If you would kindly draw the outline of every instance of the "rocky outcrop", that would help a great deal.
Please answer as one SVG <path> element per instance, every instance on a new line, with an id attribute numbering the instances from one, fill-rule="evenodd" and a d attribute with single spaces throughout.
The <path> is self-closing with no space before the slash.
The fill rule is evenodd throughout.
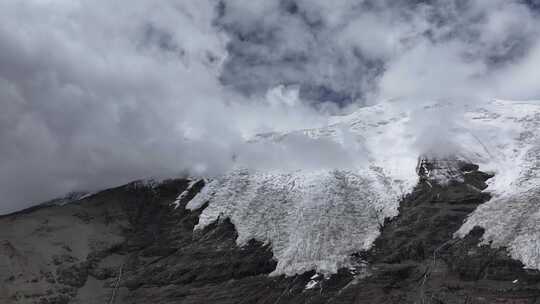
<path id="1" fill-rule="evenodd" d="M 462 240 L 453 236 L 469 214 L 490 197 L 483 190 L 490 175 L 480 172 L 476 165 L 460 164 L 463 179 L 441 184 L 422 178 L 412 193 L 402 200 L 398 216 L 385 222 L 380 235 L 370 250 L 353 254 L 355 266 L 326 277 L 312 271 L 296 276 L 268 276 L 277 266 L 270 245 L 252 240 L 240 248 L 236 243 L 237 233 L 233 224 L 225 217 L 194 233 L 202 209 L 190 212 L 185 206 L 205 184 L 202 180 L 196 183 L 181 179 L 152 184 L 139 182 L 101 192 L 62 206 L 50 204 L 0 218 L 0 303 L 277 303 L 540 303 L 540 272 L 524 269 L 521 263 L 510 258 L 504 248 L 495 250 L 488 245 L 478 246 L 484 230 L 476 228 Z M 179 201 L 174 201 L 180 193 L 184 193 Z"/>

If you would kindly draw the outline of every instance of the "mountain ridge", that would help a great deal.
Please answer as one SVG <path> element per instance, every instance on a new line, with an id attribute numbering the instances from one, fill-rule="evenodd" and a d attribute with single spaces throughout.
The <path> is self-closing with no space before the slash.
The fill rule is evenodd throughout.
<path id="1" fill-rule="evenodd" d="M 3 243 L 0 253 L 2 264 L 0 298 L 4 303 L 101 303 L 113 300 L 117 303 L 398 303 L 534 303 L 540 299 L 540 271 L 525 270 L 519 261 L 512 260 L 503 248 L 498 250 L 480 243 L 484 230 L 478 227 L 462 239 L 454 239 L 453 234 L 468 214 L 490 197 L 483 191 L 492 175 L 479 171 L 477 166 L 462 163 L 459 168 L 465 179 L 442 184 L 420 177 L 414 191 L 400 201 L 399 214 L 392 219 L 386 219 L 372 248 L 351 254 L 352 265 L 325 275 L 309 271 L 294 276 L 272 275 L 278 264 L 270 245 L 252 239 L 242 246 L 237 246 L 237 227 L 225 216 L 200 229 L 194 231 L 203 210 L 210 206 L 206 203 L 198 210 L 192 211 L 185 207 L 205 186 L 203 181 L 179 179 L 152 185 L 134 183 L 100 192 L 76 202 L 61 206 L 47 206 L 0 219 Z M 17 238 L 6 236 L 9 232 L 19 231 L 26 236 Z M 178 196 L 183 196 L 177 206 L 173 203 Z M 432 171 L 435 166 L 429 162 L 425 165 Z"/>

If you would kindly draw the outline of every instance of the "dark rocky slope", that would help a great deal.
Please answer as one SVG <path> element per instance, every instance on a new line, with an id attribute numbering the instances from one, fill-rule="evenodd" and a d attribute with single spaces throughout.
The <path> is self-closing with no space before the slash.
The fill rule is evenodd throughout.
<path id="1" fill-rule="evenodd" d="M 355 254 L 356 267 L 342 270 L 331 278 L 324 278 L 312 272 L 293 277 L 268 277 L 276 265 L 269 247 L 255 241 L 240 249 L 235 243 L 236 233 L 233 225 L 226 218 L 194 235 L 193 228 L 198 220 L 199 212 L 186 211 L 183 206 L 204 186 L 202 181 L 195 185 L 175 210 L 170 203 L 189 185 L 187 180 L 171 180 L 155 186 L 138 183 L 104 191 L 74 203 L 63 206 L 46 206 L 0 217 L 0 303 L 153 303 L 427 303 L 540 303 L 540 272 L 523 270 L 522 264 L 509 258 L 504 249 L 492 249 L 488 246 L 477 246 L 483 232 L 479 227 L 464 239 L 454 239 L 453 235 L 468 214 L 490 197 L 483 190 L 489 175 L 479 172 L 477 166 L 462 164 L 465 180 L 442 186 L 422 179 L 412 193 L 401 202 L 399 216 L 386 222 L 372 250 Z"/>

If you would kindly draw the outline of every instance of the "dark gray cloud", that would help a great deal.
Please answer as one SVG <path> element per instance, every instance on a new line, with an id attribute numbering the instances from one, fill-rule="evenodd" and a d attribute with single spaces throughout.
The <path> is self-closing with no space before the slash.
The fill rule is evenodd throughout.
<path id="1" fill-rule="evenodd" d="M 265 168 L 283 163 L 311 166 L 320 162 L 327 166 L 333 163 L 331 155 L 345 153 L 330 143 L 293 138 L 284 149 L 277 147 L 244 147 L 245 139 L 256 133 L 317 126 L 325 123 L 327 115 L 388 98 L 405 97 L 409 99 L 476 98 L 538 98 L 540 94 L 539 79 L 540 50 L 537 5 L 536 1 L 478 0 L 389 1 L 257 0 L 148 1 L 134 0 L 128 4 L 112 1 L 8 0 L 0 3 L 0 213 L 11 211 L 73 190 L 96 189 L 150 176 L 166 176 L 188 171 L 192 174 L 215 174 L 228 169 L 237 155 L 251 165 L 261 164 Z M 314 144 L 320 146 L 320 153 L 312 153 Z M 336 164 L 341 165 L 344 158 L 336 155 Z M 305 163 L 300 162 L 302 153 L 308 156 Z"/>
<path id="2" fill-rule="evenodd" d="M 299 85 L 302 98 L 319 102 L 330 101 L 341 105 L 354 102 L 370 102 L 376 95 L 396 94 L 395 85 L 400 85 L 393 76 L 399 60 L 413 56 L 423 57 L 428 52 L 426 60 L 441 61 L 449 77 L 441 75 L 429 75 L 433 82 L 466 81 L 479 76 L 484 81 L 498 73 L 505 73 L 509 65 L 515 66 L 537 48 L 538 36 L 536 13 L 531 10 L 531 2 L 509 1 L 444 1 L 440 0 L 422 1 L 340 1 L 329 3 L 321 1 L 288 0 L 274 1 L 255 1 L 221 0 L 215 23 L 229 34 L 230 40 L 227 45 L 228 55 L 221 78 L 224 83 L 252 96 L 278 84 Z M 423 85 L 413 73 L 425 73 L 417 68 L 429 68 L 434 62 L 424 65 L 413 61 L 410 72 L 404 70 L 419 85 Z M 473 90 L 492 90 L 487 83 Z M 411 94 L 410 90 L 421 91 L 421 88 L 411 88 L 402 93 L 406 95 Z M 442 91 L 441 96 L 446 97 L 448 91 Z"/>
<path id="3" fill-rule="evenodd" d="M 381 73 L 383 66 L 382 54 L 363 52 L 358 45 L 351 44 L 347 41 L 340 41 L 338 33 L 346 30 L 347 23 L 354 20 L 347 17 L 344 21 L 334 24 L 326 19 L 324 10 L 307 2 L 298 2 L 292 1 L 271 1 L 262 5 L 257 1 L 247 6 L 243 1 L 221 1 L 219 13 L 215 23 L 229 34 L 230 40 L 227 46 L 228 56 L 221 78 L 224 84 L 232 86 L 250 96 L 265 92 L 268 88 L 281 84 L 299 85 L 301 97 L 308 100 L 337 103 L 342 105 L 353 102 L 363 96 L 364 92 L 373 90 L 373 80 Z M 369 31 L 360 27 L 356 29 L 359 33 Z M 356 6 L 351 10 L 360 10 Z"/>

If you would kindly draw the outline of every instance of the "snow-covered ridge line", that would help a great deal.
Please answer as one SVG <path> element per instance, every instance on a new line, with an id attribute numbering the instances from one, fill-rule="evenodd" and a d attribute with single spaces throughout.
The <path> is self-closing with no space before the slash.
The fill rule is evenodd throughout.
<path id="1" fill-rule="evenodd" d="M 274 274 L 295 274 L 314 269 L 322 274 L 335 273 L 338 268 L 350 266 L 350 254 L 370 248 L 379 233 L 379 227 L 386 218 L 396 216 L 400 197 L 408 193 L 417 182 L 418 159 L 426 153 L 421 145 L 433 125 L 418 124 L 417 118 L 427 119 L 434 116 L 433 111 L 440 111 L 437 105 L 402 109 L 399 103 L 383 103 L 370 107 L 364 108 L 348 116 L 336 118 L 328 127 L 275 134 L 266 134 L 253 140 L 279 141 L 291 134 L 302 134 L 314 138 L 327 138 L 345 146 L 356 144 L 364 154 L 359 156 L 368 163 L 364 166 L 353 166 L 349 169 L 323 170 L 275 170 L 261 171 L 238 168 L 228 174 L 211 180 L 193 200 L 188 203 L 187 209 L 197 209 L 207 202 L 208 206 L 202 213 L 196 229 L 200 229 L 221 218 L 229 218 L 238 231 L 237 243 L 242 245 L 252 238 L 270 244 L 278 264 Z M 486 228 L 485 239 L 497 245 L 509 247 L 511 255 L 532 268 L 540 268 L 540 225 L 536 225 L 540 217 L 540 205 L 536 198 L 540 192 L 540 137 L 533 130 L 540 130 L 540 105 L 535 103 L 518 103 L 503 101 L 492 101 L 476 108 L 457 106 L 442 111 L 454 111 L 457 123 L 444 129 L 445 134 L 434 134 L 452 143 L 440 142 L 452 148 L 452 157 L 479 164 L 481 170 L 495 172 L 495 177 L 489 181 L 489 189 L 494 198 L 474 212 L 455 236 L 463 236 L 477 224 Z M 429 172 L 429 179 L 442 184 L 449 179 L 457 178 L 451 168 L 444 165 Z"/>
<path id="2" fill-rule="evenodd" d="M 62 206 L 75 202 L 85 199 L 95 194 L 97 192 L 84 192 L 80 191 L 82 192 L 73 192 L 69 193 L 62 197 L 50 200 L 42 204 L 42 205 L 49 206 Z"/>

